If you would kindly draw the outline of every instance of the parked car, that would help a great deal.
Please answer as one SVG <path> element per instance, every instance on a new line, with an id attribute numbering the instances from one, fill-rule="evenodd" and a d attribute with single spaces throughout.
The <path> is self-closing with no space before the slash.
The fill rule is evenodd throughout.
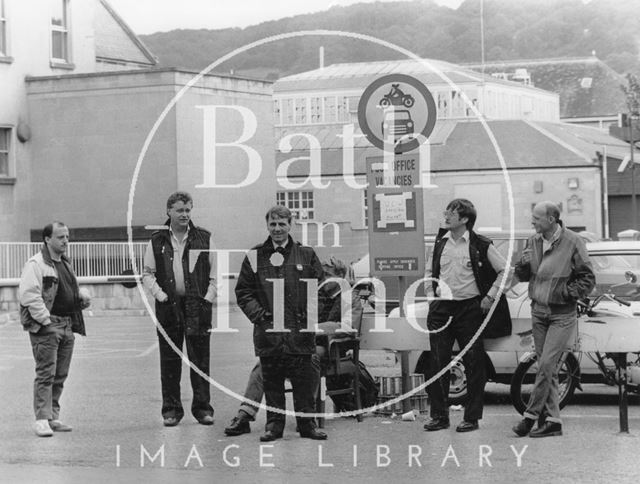
<path id="1" fill-rule="evenodd" d="M 640 290 L 637 282 L 640 278 L 640 241 L 609 241 L 587 243 L 587 247 L 596 277 L 596 286 L 590 298 L 606 293 L 612 294 L 630 303 L 630 307 L 623 307 L 615 301 L 602 302 L 603 305 L 615 306 L 615 310 L 624 314 L 628 317 L 640 316 Z M 521 331 L 522 351 L 510 352 L 487 352 L 485 361 L 488 379 L 493 382 L 509 384 L 520 361 L 531 357 L 533 341 L 530 331 L 531 327 L 531 314 L 527 283 L 518 283 L 505 292 L 508 302 L 513 323 L 514 331 Z M 562 407 L 568 402 L 576 389 L 581 389 L 580 383 L 614 383 L 597 365 L 594 356 L 588 353 L 567 353 L 560 371 L 560 401 Z M 462 403 L 466 396 L 467 389 L 463 363 L 459 362 L 452 367 L 449 400 L 451 404 Z M 428 313 L 428 302 L 419 302 L 406 307 L 406 313 L 426 318 Z M 427 373 L 428 353 L 424 352 L 419 361 L 415 371 L 419 373 Z M 526 383 L 532 384 L 535 367 L 533 367 Z M 397 308 L 390 312 L 390 316 L 400 316 Z"/>

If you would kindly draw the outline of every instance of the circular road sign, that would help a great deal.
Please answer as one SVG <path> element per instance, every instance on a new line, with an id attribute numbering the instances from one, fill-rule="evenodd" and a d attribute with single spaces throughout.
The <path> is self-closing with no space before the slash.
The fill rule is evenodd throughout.
<path id="1" fill-rule="evenodd" d="M 422 142 L 426 141 L 434 128 L 436 120 L 436 106 L 433 96 L 426 86 L 416 78 L 403 74 L 390 74 L 377 79 L 368 86 L 361 97 L 358 106 L 358 122 L 363 133 L 373 145 L 383 150 L 391 149 L 396 153 L 403 153 L 416 149 Z"/>

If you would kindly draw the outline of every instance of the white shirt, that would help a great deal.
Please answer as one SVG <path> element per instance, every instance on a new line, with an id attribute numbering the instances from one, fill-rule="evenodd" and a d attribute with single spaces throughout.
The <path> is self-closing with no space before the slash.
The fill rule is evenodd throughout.
<path id="1" fill-rule="evenodd" d="M 170 238 L 173 249 L 173 270 L 175 281 L 176 293 L 181 296 L 184 296 L 186 292 L 182 264 L 182 259 L 189 231 L 189 227 L 182 238 L 178 238 L 169 226 Z M 158 284 L 155 277 L 156 269 L 156 264 L 151 241 L 148 242 L 144 257 L 144 267 L 142 279 L 144 285 L 156 299 L 163 299 L 164 293 Z M 215 258 L 213 252 L 209 252 L 210 272 L 209 286 L 204 297 L 208 302 L 213 302 L 217 294 L 215 275 Z M 209 248 L 215 250 L 215 246 L 212 235 L 210 239 Z"/>
<path id="2" fill-rule="evenodd" d="M 442 251 L 440 261 L 440 278 L 451 290 L 453 300 L 463 300 L 481 295 L 475 280 L 469 253 L 469 232 L 465 231 L 463 235 L 455 241 L 449 231 L 442 237 L 447 239 Z M 506 267 L 506 261 L 497 250 L 494 245 L 490 244 L 487 251 L 488 260 L 497 275 L 496 279 L 489 291 L 488 295 L 495 298 L 500 286 L 502 275 Z M 433 251 L 427 264 L 426 277 L 432 277 L 431 269 L 433 258 Z M 427 284 L 427 294 L 431 293 L 431 284 Z"/>

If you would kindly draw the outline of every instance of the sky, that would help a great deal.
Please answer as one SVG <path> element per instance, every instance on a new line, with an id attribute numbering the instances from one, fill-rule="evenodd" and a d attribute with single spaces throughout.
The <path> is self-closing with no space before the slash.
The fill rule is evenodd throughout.
<path id="1" fill-rule="evenodd" d="M 182 28 L 187 29 L 219 29 L 233 27 L 245 27 L 263 22 L 301 14 L 317 12 L 336 6 L 345 6 L 357 3 L 370 3 L 380 0 L 214 0 L 150 0 L 107 0 L 111 5 L 137 34 L 145 34 Z M 434 0 L 438 4 L 456 8 L 463 0 Z"/>

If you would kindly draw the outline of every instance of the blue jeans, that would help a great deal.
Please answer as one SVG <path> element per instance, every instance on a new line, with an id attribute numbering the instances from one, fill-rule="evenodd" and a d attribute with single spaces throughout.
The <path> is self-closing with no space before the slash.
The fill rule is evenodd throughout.
<path id="1" fill-rule="evenodd" d="M 555 314 L 547 307 L 533 304 L 532 309 L 532 328 L 535 347 L 538 363 L 538 369 L 534 385 L 524 417 L 536 420 L 542 414 L 546 414 L 546 421 L 561 423 L 559 401 L 558 363 L 563 352 L 569 348 L 577 327 L 577 312 L 573 311 L 569 313 Z"/>
<path id="2" fill-rule="evenodd" d="M 254 420 L 259 409 L 253 402 L 261 402 L 264 394 L 264 390 L 261 366 L 259 360 L 251 371 L 244 395 L 245 400 L 240 404 L 240 409 L 249 415 Z"/>
<path id="3" fill-rule="evenodd" d="M 51 315 L 51 324 L 41 327 L 37 333 L 29 333 L 35 364 L 36 376 L 34 382 L 34 410 L 36 420 L 55 420 L 59 419 L 60 406 L 59 402 L 63 389 L 64 383 L 68 375 L 73 351 L 75 338 L 71 328 L 71 319 L 67 317 L 59 317 Z"/>

